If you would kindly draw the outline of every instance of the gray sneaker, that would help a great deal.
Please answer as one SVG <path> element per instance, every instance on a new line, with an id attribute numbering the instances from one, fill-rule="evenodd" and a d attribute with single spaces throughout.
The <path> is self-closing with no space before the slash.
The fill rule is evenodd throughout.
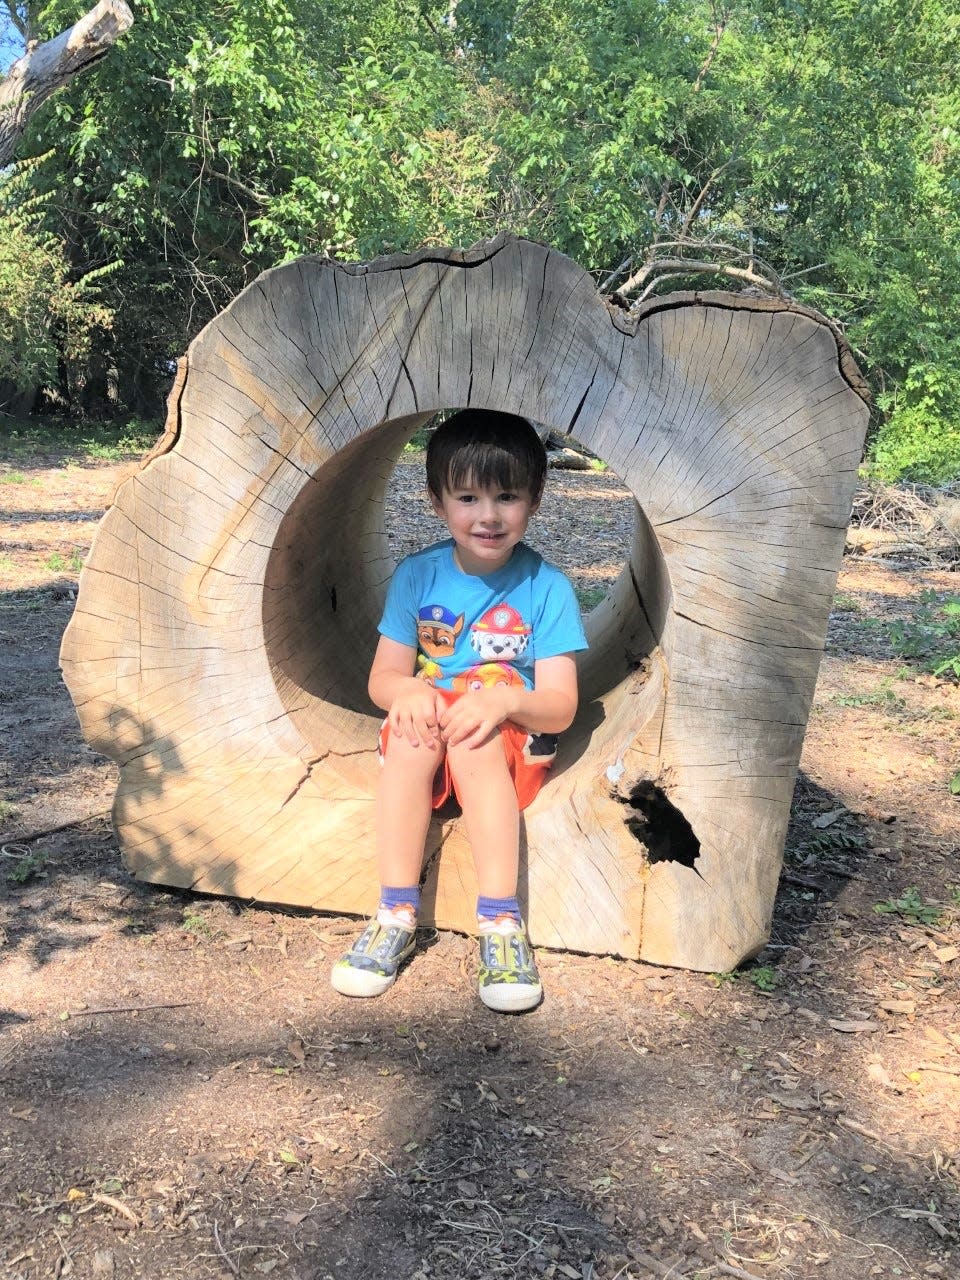
<path id="1" fill-rule="evenodd" d="M 385 928 L 375 917 L 368 924 L 349 951 L 336 962 L 331 971 L 331 984 L 340 994 L 353 997 L 372 997 L 382 995 L 395 982 L 400 965 L 413 953 L 417 931 L 396 925 Z"/>
<path id="2" fill-rule="evenodd" d="M 542 998 L 542 987 L 523 924 L 480 933 L 479 995 L 483 1003 L 492 1010 L 504 1012 L 518 1012 L 534 1008 Z"/>

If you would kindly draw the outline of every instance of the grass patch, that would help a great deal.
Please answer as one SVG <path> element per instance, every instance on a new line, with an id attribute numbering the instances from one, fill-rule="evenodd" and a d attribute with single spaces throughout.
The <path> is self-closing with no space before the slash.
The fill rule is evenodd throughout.
<path id="1" fill-rule="evenodd" d="M 97 461 L 116 461 L 141 455 L 151 447 L 162 429 L 162 424 L 135 419 L 122 423 L 97 423 L 64 419 L 0 418 L 0 458 L 21 463 L 49 464 L 52 460 L 68 466 L 70 462 Z M 24 477 L 22 471 L 13 470 L 0 477 L 0 483 L 38 483 L 38 479 Z M 9 476 L 20 476 L 16 481 Z"/>
<path id="2" fill-rule="evenodd" d="M 853 694 L 849 695 L 837 694 L 831 695 L 830 700 L 840 706 L 857 708 L 868 706 L 878 706 L 890 711 L 900 711 L 905 708 L 905 700 L 893 691 L 891 678 L 885 678 L 880 684 L 877 689 L 860 694 Z"/>
<path id="3" fill-rule="evenodd" d="M 843 593 L 838 593 L 833 600 L 833 612 L 860 613 L 860 608 L 859 604 L 853 596 Z"/>

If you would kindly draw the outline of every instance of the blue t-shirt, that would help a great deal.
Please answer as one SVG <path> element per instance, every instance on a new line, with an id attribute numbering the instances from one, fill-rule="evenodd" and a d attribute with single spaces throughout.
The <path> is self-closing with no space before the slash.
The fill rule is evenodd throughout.
<path id="1" fill-rule="evenodd" d="M 486 576 L 466 574 L 455 563 L 452 538 L 408 556 L 399 564 L 391 580 L 379 632 L 387 638 L 417 649 L 418 675 L 439 688 L 463 691 L 498 685 L 515 685 L 534 688 L 534 661 L 587 648 L 579 606 L 571 584 L 562 573 L 521 541 L 504 567 Z"/>

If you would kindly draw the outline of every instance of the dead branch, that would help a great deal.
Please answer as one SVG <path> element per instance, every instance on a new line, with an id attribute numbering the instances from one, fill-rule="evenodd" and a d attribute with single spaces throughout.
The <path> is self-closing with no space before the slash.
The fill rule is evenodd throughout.
<path id="1" fill-rule="evenodd" d="M 74 75 L 98 62 L 133 22 L 133 15 L 124 0 L 101 0 L 96 6 L 69 29 L 44 44 L 31 48 L 13 64 L 0 86 L 0 166 L 7 164 L 13 156 L 18 141 L 31 117 L 47 98 L 70 81 Z"/>
<path id="2" fill-rule="evenodd" d="M 634 301 L 631 309 L 636 309 L 669 275 L 686 274 L 713 274 L 744 281 L 769 293 L 779 293 L 779 282 L 764 275 L 760 275 L 748 268 L 741 268 L 731 265 L 695 259 L 657 259 L 636 276 L 649 280 L 642 292 Z M 628 292 L 625 285 L 618 293 Z"/>

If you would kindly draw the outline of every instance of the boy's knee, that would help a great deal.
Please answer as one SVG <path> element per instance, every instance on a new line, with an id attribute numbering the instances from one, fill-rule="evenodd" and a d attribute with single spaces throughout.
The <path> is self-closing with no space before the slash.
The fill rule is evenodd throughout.
<path id="1" fill-rule="evenodd" d="M 491 734 L 485 742 L 476 747 L 468 747 L 461 743 L 448 748 L 447 755 L 449 765 L 454 778 L 495 770 L 506 769 L 506 757 L 500 732 L 497 728 Z"/>
<path id="2" fill-rule="evenodd" d="M 401 771 L 411 776 L 432 775 L 440 765 L 444 757 L 444 747 L 436 745 L 430 747 L 423 743 L 415 747 L 405 738 L 398 734 L 391 734 L 383 758 L 384 768 Z"/>

